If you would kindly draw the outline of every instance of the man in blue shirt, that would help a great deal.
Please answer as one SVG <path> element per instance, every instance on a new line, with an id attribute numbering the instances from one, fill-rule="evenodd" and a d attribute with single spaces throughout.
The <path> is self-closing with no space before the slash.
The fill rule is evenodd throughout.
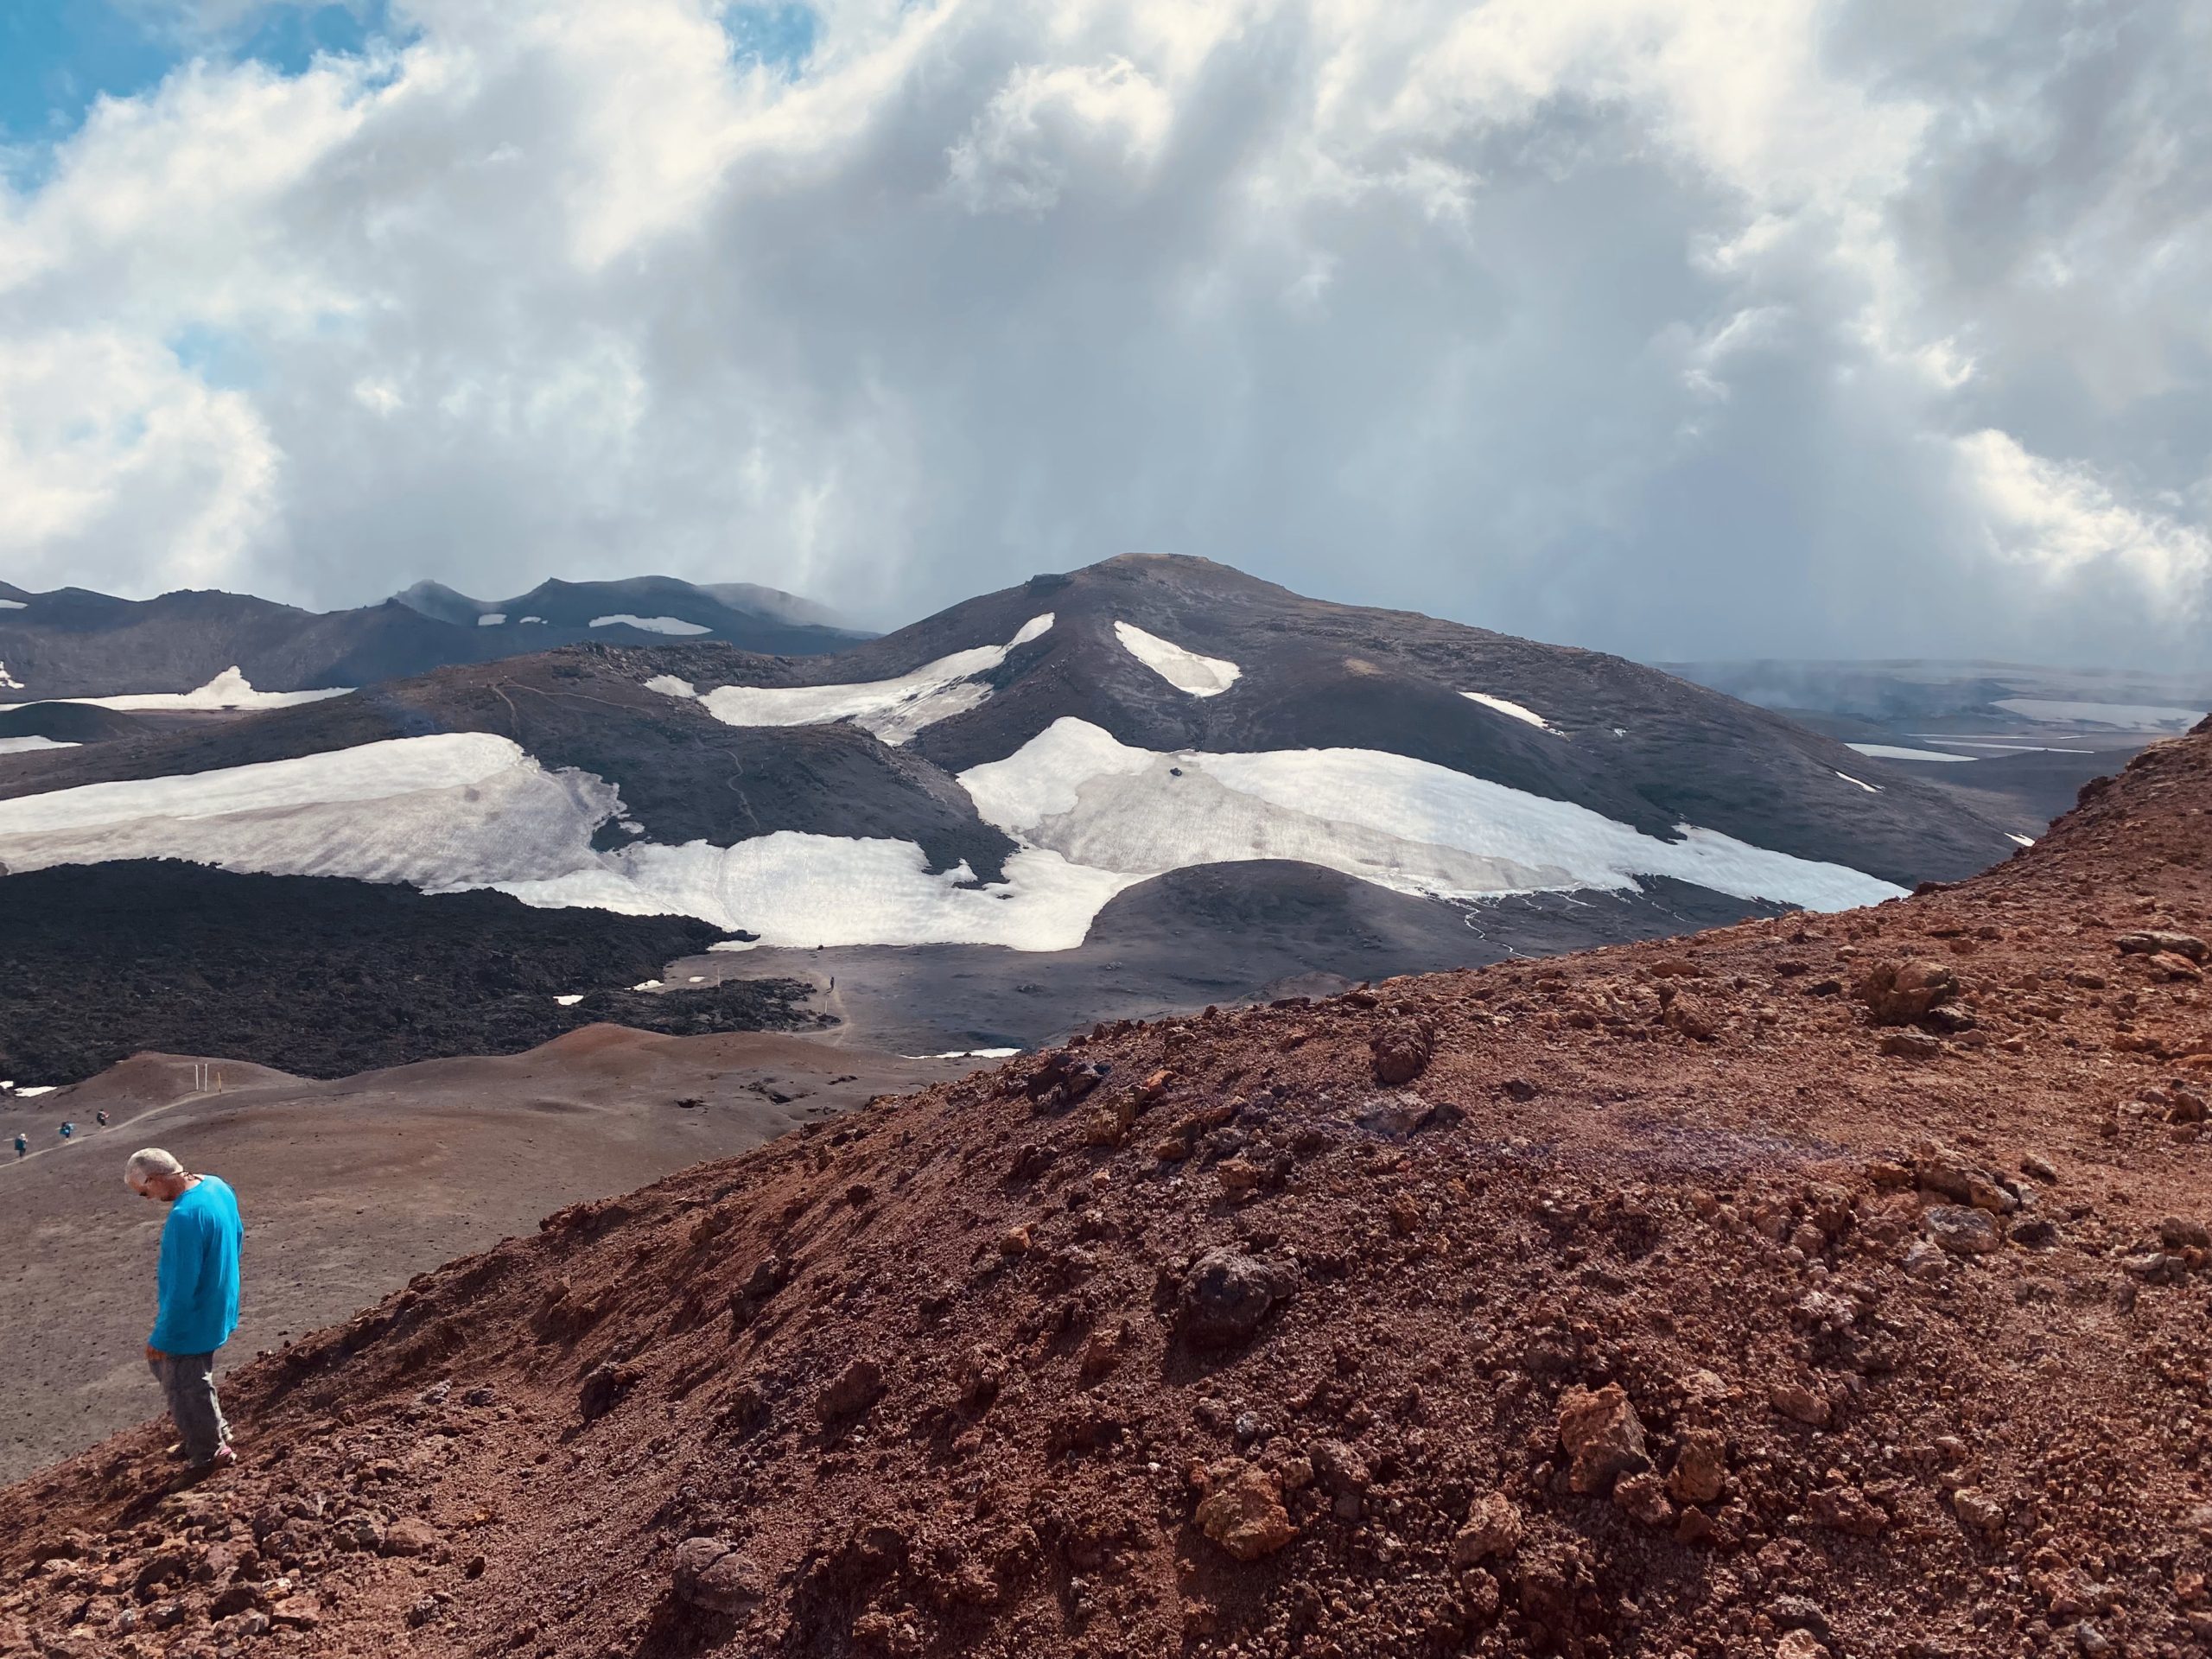
<path id="1" fill-rule="evenodd" d="M 149 1367 L 162 1385 L 181 1438 L 181 1453 L 195 1470 L 213 1470 L 236 1463 L 213 1376 L 215 1353 L 229 1338 L 238 1323 L 242 1223 L 233 1192 L 215 1176 L 190 1173 L 166 1150 L 148 1147 L 133 1154 L 126 1164 L 125 1182 L 135 1193 L 171 1205 L 162 1232 L 157 1276 L 158 1313 L 145 1350 Z"/>

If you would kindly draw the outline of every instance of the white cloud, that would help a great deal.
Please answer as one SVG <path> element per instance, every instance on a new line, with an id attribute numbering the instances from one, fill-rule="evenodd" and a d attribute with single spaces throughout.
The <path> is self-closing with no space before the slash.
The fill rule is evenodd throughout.
<path id="1" fill-rule="evenodd" d="M 1962 11 L 1869 0 L 828 0 L 800 74 L 732 54 L 719 0 L 410 0 L 404 41 L 287 76 L 210 60 L 93 113 L 32 190 L 0 196 L 0 474 L 10 578 L 148 589 L 214 581 L 313 603 L 355 603 L 426 575 L 474 592 L 645 569 L 804 588 L 877 623 L 1129 547 L 1207 553 L 1303 588 L 1661 657 L 1754 650 L 2202 655 L 2173 599 L 2202 588 L 2212 407 L 2212 119 L 2187 70 L 2212 47 L 2202 8 L 2118 16 L 2042 0 Z M 2110 589 L 2012 582 L 2026 568 L 2136 571 Z"/>
<path id="2" fill-rule="evenodd" d="M 2050 578 L 2070 577 L 2101 565 L 2139 585 L 2152 602 L 2196 607 L 2212 575 L 2212 537 L 2202 527 L 2124 505 L 2109 486 L 2086 467 L 2055 462 L 2031 454 L 2004 431 L 1986 429 L 1958 440 L 1957 449 L 1967 483 L 1980 505 L 1991 547 L 2002 557 L 2027 566 Z"/>

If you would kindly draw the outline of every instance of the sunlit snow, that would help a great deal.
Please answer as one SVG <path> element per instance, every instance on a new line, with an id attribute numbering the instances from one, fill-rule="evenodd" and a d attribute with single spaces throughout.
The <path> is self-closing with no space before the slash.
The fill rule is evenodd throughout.
<path id="1" fill-rule="evenodd" d="M 583 1000 L 583 993 L 556 995 L 553 999 L 558 1006 L 564 1007 L 573 1006 Z"/>
<path id="2" fill-rule="evenodd" d="M 1064 717 L 1008 759 L 973 768 L 959 775 L 982 817 L 1031 845 L 1061 853 L 1074 865 L 1141 879 L 1181 867 L 1238 860 L 1287 859 L 1319 864 L 1401 891 L 1466 896 L 1577 887 L 1635 888 L 1637 876 L 1669 876 L 1737 896 L 1837 910 L 1900 895 L 1902 889 L 1854 870 L 1764 850 L 1713 831 L 1683 825 L 1681 842 L 1663 842 L 1573 804 L 1554 801 L 1402 755 L 1359 749 L 1157 753 L 1122 744 L 1094 724 Z"/>
<path id="3" fill-rule="evenodd" d="M 1846 745 L 1855 752 L 1872 758 L 1889 760 L 1946 762 L 1971 762 L 1980 757 L 1889 745 L 1853 742 Z"/>
<path id="4" fill-rule="evenodd" d="M 680 677 L 670 675 L 658 675 L 644 682 L 646 690 L 681 699 L 692 699 L 697 696 L 696 687 L 690 682 Z"/>
<path id="5" fill-rule="evenodd" d="M 724 687 L 698 694 L 686 683 L 667 676 L 646 683 L 671 696 L 696 696 L 709 713 L 727 725 L 747 727 L 813 725 L 849 720 L 893 745 L 903 744 L 930 725 L 981 704 L 991 690 L 974 677 L 999 667 L 1011 651 L 1041 636 L 1053 626 L 1053 613 L 1031 618 L 1004 646 L 981 646 L 942 657 L 894 679 L 849 684 L 799 687 Z"/>
<path id="6" fill-rule="evenodd" d="M 689 636 L 711 632 L 709 627 L 671 617 L 664 616 L 646 618 L 626 613 L 616 613 L 592 619 L 588 626 L 594 628 L 615 626 L 626 626 L 639 630 L 675 636 Z"/>
<path id="7" fill-rule="evenodd" d="M 505 613 L 490 612 L 480 614 L 475 624 L 480 627 L 497 626 L 504 624 L 506 620 Z"/>
<path id="8" fill-rule="evenodd" d="M 286 692 L 257 691 L 235 665 L 222 671 L 205 685 L 187 692 L 132 694 L 103 696 L 47 699 L 123 710 L 215 711 L 227 709 L 265 709 L 286 707 L 347 695 L 353 688 L 340 687 Z M 0 664 L 0 685 L 16 685 L 5 677 L 4 666 Z M 22 705 L 0 705 L 3 709 Z"/>
<path id="9" fill-rule="evenodd" d="M 23 688 L 22 683 L 10 676 L 3 661 L 0 661 L 0 688 L 20 690 Z M 5 705 L 10 708 L 16 705 Z"/>
<path id="10" fill-rule="evenodd" d="M 1480 692 L 1466 691 L 1460 695 L 1496 711 L 1547 731 L 1555 731 L 1542 716 L 1523 705 L 1503 698 Z M 1616 728 L 1616 736 L 1625 734 Z"/>
<path id="11" fill-rule="evenodd" d="M 41 736 L 22 736 L 0 737 L 0 754 L 79 747 L 75 742 L 53 740 Z"/>
<path id="12" fill-rule="evenodd" d="M 0 610 L 22 610 L 27 608 L 25 601 L 4 599 L 0 599 Z"/>
<path id="13" fill-rule="evenodd" d="M 1881 788 L 1866 783 L 1849 774 L 1838 771 L 1834 773 L 1838 778 L 1848 783 L 1855 785 L 1867 792 L 1877 793 L 1882 792 Z"/>
<path id="14" fill-rule="evenodd" d="M 548 772 L 510 740 L 486 733 L 450 733 L 373 742 L 351 749 L 184 775 L 93 784 L 0 802 L 0 863 L 19 871 L 122 859 L 173 857 L 239 871 L 344 876 L 442 890 L 557 874 L 592 863 L 591 832 L 619 810 L 619 791 L 599 778 L 573 771 Z"/>
<path id="15" fill-rule="evenodd" d="M 2022 847 L 2032 847 L 2035 843 L 2035 838 L 2013 832 L 2007 832 L 2008 837 Z"/>
<path id="16" fill-rule="evenodd" d="M 1202 656 L 1118 620 L 1114 625 L 1116 634 L 1125 650 L 1176 688 L 1194 697 L 1210 697 L 1225 691 L 1241 676 L 1241 667 L 1233 662 Z"/>
<path id="17" fill-rule="evenodd" d="M 1901 890 L 1859 872 L 1769 852 L 1700 828 L 1669 843 L 1588 810 L 1395 754 L 1350 748 L 1230 754 L 1152 752 L 1122 744 L 1090 723 L 1065 717 L 1008 758 L 961 774 L 981 814 L 1018 840 L 1000 881 L 980 883 L 965 863 L 934 874 L 914 843 L 785 830 L 719 848 L 703 841 L 594 850 L 594 832 L 624 812 L 617 787 L 588 772 L 547 769 L 506 737 L 450 732 L 189 775 L 103 783 L 0 802 L 0 863 L 18 870 L 121 859 L 175 857 L 236 870 L 404 882 L 433 893 L 493 887 L 534 905 L 688 915 L 783 946 L 974 943 L 1050 951 L 1079 945 L 1103 906 L 1128 887 L 1180 866 L 1258 859 L 1300 859 L 1399 890 L 1458 897 L 1590 887 L 1633 890 L 1642 876 L 1668 876 L 1733 895 L 1832 909 L 1878 901 Z"/>
<path id="18" fill-rule="evenodd" d="M 56 1091 L 60 1085 L 22 1086 L 13 1091 L 16 1097 L 25 1099 L 41 1096 Z"/>

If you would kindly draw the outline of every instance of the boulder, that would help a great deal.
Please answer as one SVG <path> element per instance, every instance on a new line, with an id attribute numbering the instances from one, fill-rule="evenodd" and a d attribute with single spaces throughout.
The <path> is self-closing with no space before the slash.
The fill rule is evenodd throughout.
<path id="1" fill-rule="evenodd" d="M 2002 1241 L 1995 1222 L 1988 1212 L 1976 1208 L 1955 1205 L 1930 1205 L 1922 1218 L 1930 1237 L 1945 1250 L 1959 1255 L 1987 1254 L 1999 1249 Z"/>
<path id="2" fill-rule="evenodd" d="M 1434 1031 L 1426 1021 L 1402 1019 L 1388 1025 L 1371 1041 L 1373 1074 L 1379 1084 L 1395 1087 L 1412 1082 L 1428 1068 L 1434 1053 Z"/>
<path id="3" fill-rule="evenodd" d="M 1295 1263 L 1252 1257 L 1226 1248 L 1215 1248 L 1200 1256 L 1185 1277 L 1180 1297 L 1179 1327 L 1185 1340 L 1198 1347 L 1224 1348 L 1249 1338 L 1275 1306 L 1293 1295 L 1300 1278 Z"/>
<path id="4" fill-rule="evenodd" d="M 1452 1539 L 1452 1560 L 1455 1566 L 1465 1569 L 1491 1557 L 1510 1557 L 1517 1550 L 1525 1529 L 1519 1510 L 1503 1493 L 1491 1492 L 1473 1505 L 1467 1521 Z"/>
<path id="5" fill-rule="evenodd" d="M 1668 1491 L 1678 1502 L 1697 1503 L 1717 1502 L 1725 1486 L 1726 1475 L 1726 1441 L 1719 1431 L 1694 1427 L 1681 1433 L 1675 1461 L 1668 1478 Z"/>
<path id="6" fill-rule="evenodd" d="M 704 1611 L 726 1615 L 735 1614 L 765 1598 L 767 1585 L 757 1567 L 723 1540 L 696 1535 L 678 1545 L 671 1567 L 672 1586 L 679 1600 Z"/>
<path id="7" fill-rule="evenodd" d="M 1956 973 L 1948 964 L 1936 960 L 1923 959 L 1875 964 L 1856 983 L 1853 994 L 1866 1007 L 1872 1022 L 1882 1025 L 1908 1025 L 1923 1018 L 1934 1008 L 1956 999 L 1961 988 Z"/>
<path id="8" fill-rule="evenodd" d="M 857 1416 L 874 1405 L 885 1392 L 887 1385 L 881 1368 L 875 1361 L 864 1357 L 854 1359 L 823 1390 L 817 1399 L 817 1413 L 824 1422 Z"/>
<path id="9" fill-rule="evenodd" d="M 1279 1479 L 1262 1466 L 1232 1458 L 1207 1469 L 1195 1519 L 1202 1533 L 1239 1562 L 1255 1560 L 1280 1550 L 1297 1535 L 1283 1503 Z"/>
<path id="10" fill-rule="evenodd" d="M 1640 1473 L 1650 1468 L 1642 1425 L 1624 1389 L 1615 1383 L 1593 1391 L 1581 1387 L 1570 1388 L 1561 1397 L 1556 1421 L 1560 1441 L 1571 1458 L 1569 1481 L 1572 1491 L 1585 1494 L 1607 1492 L 1619 1475 Z"/>
<path id="11" fill-rule="evenodd" d="M 404 1517 L 395 1522 L 385 1530 L 380 1548 L 381 1554 L 395 1556 L 414 1556 L 429 1554 L 436 1548 L 440 1541 L 438 1533 L 429 1522 L 415 1517 Z"/>
<path id="12" fill-rule="evenodd" d="M 2113 940 L 2115 947 L 2122 955 L 2176 955 L 2194 963 L 2203 963 L 2210 953 L 2204 940 L 2196 937 L 2173 931 L 2146 930 L 2120 934 Z"/>

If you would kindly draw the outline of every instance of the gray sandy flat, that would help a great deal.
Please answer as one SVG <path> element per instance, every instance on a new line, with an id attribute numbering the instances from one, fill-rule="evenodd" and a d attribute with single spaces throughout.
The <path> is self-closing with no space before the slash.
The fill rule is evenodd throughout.
<path id="1" fill-rule="evenodd" d="M 141 1055 L 67 1090 L 0 1105 L 0 1136 L 24 1129 L 39 1150 L 0 1161 L 0 1368 L 12 1393 L 0 1430 L 0 1484 L 59 1459 L 161 1408 L 141 1355 L 152 1316 L 162 1206 L 131 1196 L 120 1179 L 128 1153 L 143 1145 L 164 1145 L 192 1168 L 219 1173 L 237 1190 L 247 1224 L 243 1320 L 223 1359 L 231 1365 L 370 1305 L 418 1272 L 535 1228 L 540 1217 L 575 1200 L 623 1192 L 687 1165 L 740 1152 L 803 1122 L 851 1109 L 876 1093 L 907 1091 L 969 1069 L 778 1033 L 661 1037 L 601 1025 L 517 1056 L 431 1061 L 332 1082 L 308 1082 L 254 1066 L 216 1061 L 223 1091 L 195 1093 L 193 1060 Z M 54 1128 L 67 1116 L 79 1125 L 77 1139 L 60 1145 Z"/>

